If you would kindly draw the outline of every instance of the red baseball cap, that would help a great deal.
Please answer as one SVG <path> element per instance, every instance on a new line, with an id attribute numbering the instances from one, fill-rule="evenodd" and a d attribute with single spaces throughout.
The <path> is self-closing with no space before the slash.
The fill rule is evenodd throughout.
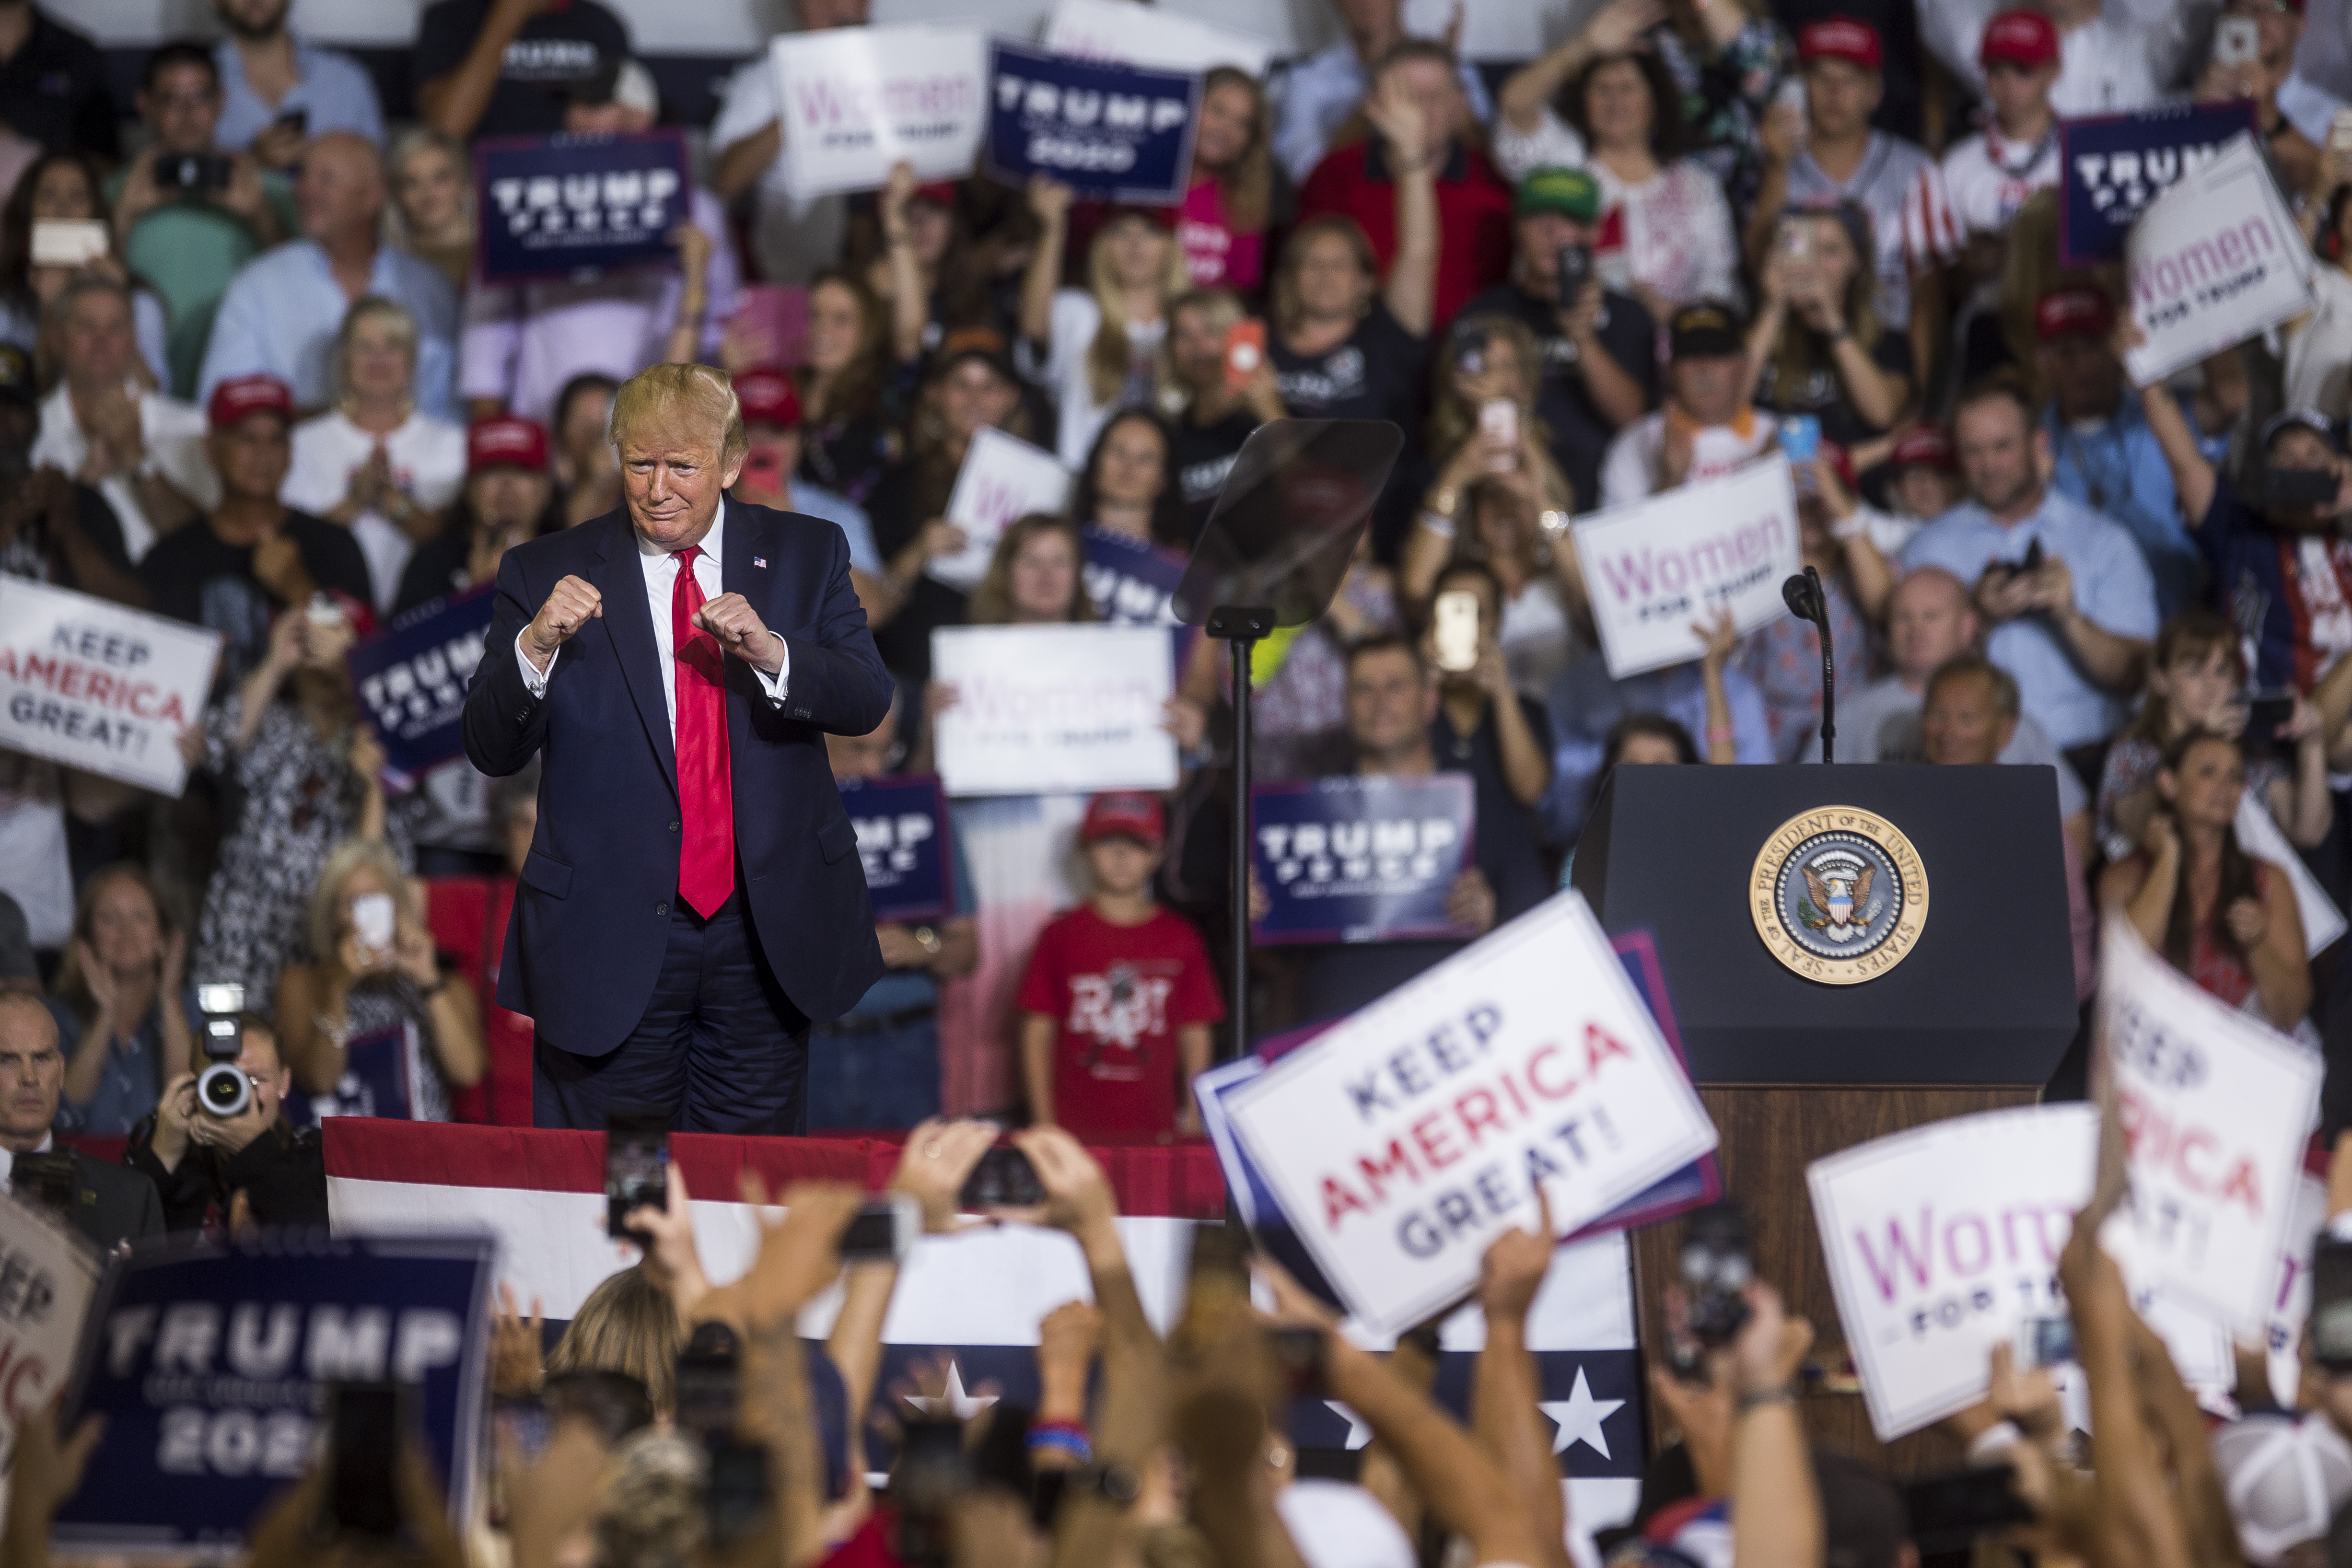
<path id="1" fill-rule="evenodd" d="M 2103 290 L 2085 285 L 2064 285 L 2042 293 L 2034 307 L 2034 323 L 2037 340 L 2045 343 L 2071 334 L 2084 334 L 2104 338 L 2114 329 L 2115 318 L 2113 303 Z"/>
<path id="2" fill-rule="evenodd" d="M 1997 14 L 1989 22 L 1980 40 L 1979 65 L 1987 67 L 2000 61 L 2029 69 L 2061 59 L 2060 38 L 2053 22 L 2040 11 L 2015 7 Z"/>
<path id="3" fill-rule="evenodd" d="M 798 425 L 803 418 L 801 403 L 788 373 L 778 368 L 763 367 L 740 371 L 731 378 L 745 424 L 759 424 L 788 430 Z"/>
<path id="4" fill-rule="evenodd" d="M 1818 444 L 1819 455 L 1830 466 L 1846 490 L 1851 494 L 1857 489 L 1857 480 L 1850 451 L 1844 446 L 1823 437 Z"/>
<path id="5" fill-rule="evenodd" d="M 1799 32 L 1798 50 L 1801 66 L 1824 58 L 1842 59 L 1874 71 L 1882 69 L 1883 53 L 1880 34 L 1870 23 L 1848 16 L 1834 16 L 1811 22 Z"/>
<path id="6" fill-rule="evenodd" d="M 920 184 L 909 194 L 908 201 L 923 201 L 952 211 L 958 204 L 960 190 L 955 181 L 940 181 Z"/>
<path id="7" fill-rule="evenodd" d="M 541 471 L 547 466 L 549 452 L 548 436 L 543 427 L 534 421 L 513 415 L 500 415 L 480 420 L 470 426 L 467 434 L 467 467 L 469 473 L 497 466 L 510 466 Z"/>
<path id="8" fill-rule="evenodd" d="M 1888 460 L 1889 465 L 1894 470 L 1914 465 L 1925 465 L 1949 473 L 1958 473 L 1958 467 L 1956 450 L 1942 426 L 1920 423 L 1906 429 L 1895 440 Z"/>
<path id="9" fill-rule="evenodd" d="M 290 424 L 295 417 L 295 403 L 289 386 L 276 377 L 262 372 L 226 379 L 215 386 L 207 406 L 207 422 L 212 429 L 226 429 L 257 413 L 274 413 Z"/>
<path id="10" fill-rule="evenodd" d="M 1160 849 L 1165 841 L 1165 810 L 1159 796 L 1139 792 L 1116 792 L 1096 795 L 1089 802 L 1079 833 L 1080 843 L 1089 845 L 1108 837 L 1123 836 L 1133 839 L 1150 849 Z"/>

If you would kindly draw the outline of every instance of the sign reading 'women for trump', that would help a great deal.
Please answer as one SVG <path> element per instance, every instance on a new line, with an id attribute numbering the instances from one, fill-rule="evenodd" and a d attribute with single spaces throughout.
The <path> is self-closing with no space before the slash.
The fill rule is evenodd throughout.
<path id="1" fill-rule="evenodd" d="M 1399 1333 L 1463 1297 L 1475 1284 L 1486 1247 L 1506 1228 L 1525 1228 L 1536 1219 L 1535 1188 L 1541 1184 L 1557 1235 L 1567 1236 L 1716 1147 L 1717 1134 L 1685 1073 L 1580 894 L 1562 893 L 1334 1027 L 1226 1098 L 1231 1125 L 1316 1263 L 1358 1320 L 1375 1332 Z"/>
<path id="2" fill-rule="evenodd" d="M 2315 261 L 2251 134 L 2240 134 L 2213 159 L 2187 174 L 2147 208 L 2133 229 L 2127 249 L 2130 309 L 2147 340 L 2127 352 L 2125 362 L 2136 383 L 2144 386 L 2310 308 L 2314 297 L 2309 280 Z"/>
<path id="3" fill-rule="evenodd" d="M 1051 790 L 1166 789 L 1177 783 L 1176 747 L 1161 716 L 1174 687 L 1165 632 L 1151 627 L 1055 624 L 939 628 L 932 632 L 934 684 L 956 694 L 936 720 L 937 766 L 950 796 L 1024 795 Z"/>
<path id="4" fill-rule="evenodd" d="M 1728 476 L 1677 487 L 1641 502 L 1577 520 L 1571 534 L 1611 676 L 1620 678 L 1695 660 L 1705 651 L 1695 624 L 1713 622 L 1727 609 L 1743 636 L 1787 614 L 1780 590 L 1784 579 L 1802 567 L 1790 464 L 1777 454 Z"/>
<path id="5" fill-rule="evenodd" d="M 796 197 L 879 189 L 895 163 L 905 159 L 921 180 L 952 179 L 969 174 L 985 125 L 987 62 L 984 37 L 979 28 L 914 25 L 887 27 L 853 27 L 779 35 L 770 44 L 771 63 L 778 82 L 786 183 Z"/>

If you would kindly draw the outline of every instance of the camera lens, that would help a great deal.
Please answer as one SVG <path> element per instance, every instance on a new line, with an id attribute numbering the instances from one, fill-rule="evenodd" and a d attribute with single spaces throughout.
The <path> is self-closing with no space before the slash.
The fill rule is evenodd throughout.
<path id="1" fill-rule="evenodd" d="M 196 1081 L 196 1097 L 201 1109 L 210 1114 L 225 1118 L 242 1114 L 251 1104 L 251 1086 L 244 1071 L 234 1064 L 219 1063 L 205 1069 Z"/>

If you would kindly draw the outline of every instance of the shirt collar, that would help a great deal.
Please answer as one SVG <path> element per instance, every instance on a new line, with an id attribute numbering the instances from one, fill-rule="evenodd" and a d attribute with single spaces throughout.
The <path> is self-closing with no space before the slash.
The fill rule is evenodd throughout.
<path id="1" fill-rule="evenodd" d="M 722 496 L 710 529 L 698 543 L 705 554 L 714 560 L 723 560 L 721 549 L 726 511 L 726 497 Z M 631 529 L 641 555 L 651 559 L 676 553 L 650 544 Z"/>

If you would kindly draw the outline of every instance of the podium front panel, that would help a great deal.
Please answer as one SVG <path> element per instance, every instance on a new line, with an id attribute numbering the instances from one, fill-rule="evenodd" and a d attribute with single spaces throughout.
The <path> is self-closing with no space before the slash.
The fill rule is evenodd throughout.
<path id="1" fill-rule="evenodd" d="M 2078 1028 L 2063 854 L 2052 768 L 2003 765 L 1973 768 L 1887 765 L 1637 766 L 1616 768 L 1579 842 L 1573 877 L 1611 934 L 1646 927 L 1657 945 L 1695 1079 L 1714 1083 L 2041 1084 L 2056 1066 Z M 1829 807 L 1852 807 L 1885 819 L 1916 850 L 1928 886 L 1926 919 L 1903 961 L 1868 980 L 1838 986 L 1800 977 L 1773 956 L 1758 930 L 1748 894 L 1759 851 L 1791 817 Z"/>

